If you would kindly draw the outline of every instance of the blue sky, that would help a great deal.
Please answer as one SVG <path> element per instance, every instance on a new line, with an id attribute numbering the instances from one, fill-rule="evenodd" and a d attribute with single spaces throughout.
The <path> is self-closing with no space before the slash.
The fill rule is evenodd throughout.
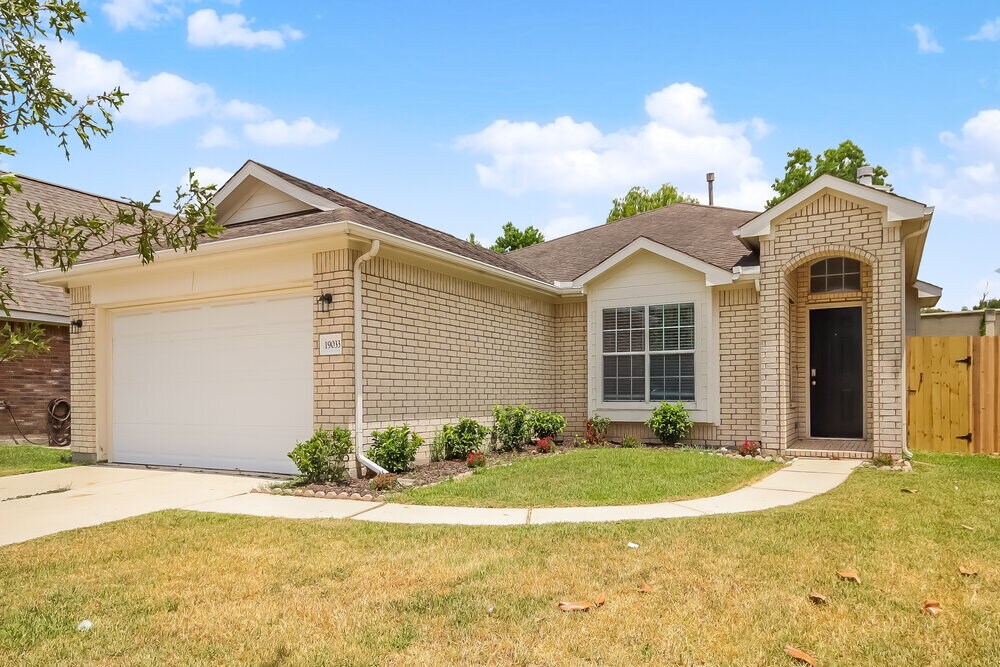
<path id="1" fill-rule="evenodd" d="M 840 3 L 828 10 L 791 2 L 774 4 L 766 13 L 752 3 L 503 2 L 497 3 L 115 0 L 83 2 L 90 18 L 71 41 L 52 48 L 65 87 L 82 96 L 118 84 L 131 94 L 111 137 L 65 161 L 52 141 L 30 134 L 15 139 L 20 154 L 2 166 L 41 178 L 109 195 L 147 198 L 157 189 L 172 190 L 191 166 L 210 178 L 222 178 L 250 157 L 456 235 L 492 241 L 505 221 L 538 226 L 550 237 L 602 222 L 613 198 L 633 185 L 655 187 L 667 180 L 704 199 L 704 172 L 715 171 L 718 204 L 760 209 L 791 148 L 819 150 L 851 138 L 888 171 L 896 192 L 937 206 L 921 276 L 946 288 L 943 306 L 972 304 L 990 281 L 994 297 L 1000 292 L 1000 116 L 1000 7 L 993 3 Z"/>

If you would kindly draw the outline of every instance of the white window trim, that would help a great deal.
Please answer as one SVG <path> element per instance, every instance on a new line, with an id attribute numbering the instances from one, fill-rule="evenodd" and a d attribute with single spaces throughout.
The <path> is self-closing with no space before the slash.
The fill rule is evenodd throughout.
<path id="1" fill-rule="evenodd" d="M 679 303 L 695 303 L 695 401 L 682 403 L 690 411 L 692 422 L 717 424 L 719 412 L 719 376 L 718 305 L 716 296 L 709 286 L 702 291 L 630 298 L 605 299 L 595 300 L 588 295 L 588 406 L 590 415 L 597 414 L 610 417 L 616 421 L 643 422 L 648 419 L 653 409 L 660 405 L 660 401 L 627 402 L 603 400 L 603 380 L 602 315 L 605 308 L 652 306 Z M 648 349 L 647 352 L 646 382 L 648 395 Z M 648 339 L 648 319 L 645 334 Z M 699 345 L 701 339 L 708 343 Z M 704 330 L 704 338 L 698 335 Z M 703 385 L 707 390 L 700 390 Z"/>

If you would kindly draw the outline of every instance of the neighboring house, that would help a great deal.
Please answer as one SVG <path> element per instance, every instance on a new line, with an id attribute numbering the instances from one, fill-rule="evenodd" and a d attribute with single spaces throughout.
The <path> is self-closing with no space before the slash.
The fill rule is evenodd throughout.
<path id="1" fill-rule="evenodd" d="M 227 231 L 190 254 L 164 254 L 148 267 L 132 256 L 85 262 L 66 273 L 45 271 L 36 279 L 71 290 L 71 317 L 84 323 L 73 335 L 74 456 L 82 459 L 290 473 L 289 449 L 317 427 L 351 427 L 367 448 L 370 431 L 406 422 L 429 439 L 442 424 L 469 416 L 489 423 L 495 403 L 520 403 L 565 414 L 573 434 L 595 413 L 614 418 L 617 431 L 652 437 L 642 424 L 659 401 L 684 402 L 696 423 L 691 443 L 733 446 L 749 438 L 785 455 L 836 451 L 847 457 L 900 452 L 904 442 L 904 337 L 915 332 L 919 308 L 936 302 L 916 278 L 933 209 L 880 188 L 823 176 L 765 213 L 679 203 L 503 256 L 252 161 L 248 162 L 217 193 L 218 216 Z"/>
<path id="2" fill-rule="evenodd" d="M 982 335 L 993 336 L 1000 335 L 1000 309 L 975 310 L 946 312 L 927 312 L 921 313 L 917 331 L 917 335 L 924 336 L 978 336 Z"/>

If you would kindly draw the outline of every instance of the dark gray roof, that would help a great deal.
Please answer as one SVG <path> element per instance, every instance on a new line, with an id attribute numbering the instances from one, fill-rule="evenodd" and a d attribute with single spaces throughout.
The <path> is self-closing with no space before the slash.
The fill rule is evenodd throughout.
<path id="1" fill-rule="evenodd" d="M 514 251 L 509 255 L 518 262 L 530 266 L 551 281 L 572 281 L 593 268 L 638 238 L 643 237 L 725 270 L 730 270 L 735 266 L 751 266 L 757 264 L 756 257 L 732 232 L 757 214 L 757 212 L 685 203 L 678 203 L 617 221 L 588 229 L 543 243 Z"/>

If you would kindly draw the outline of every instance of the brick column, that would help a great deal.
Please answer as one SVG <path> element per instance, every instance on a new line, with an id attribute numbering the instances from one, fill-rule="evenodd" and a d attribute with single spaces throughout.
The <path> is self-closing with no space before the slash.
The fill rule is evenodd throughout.
<path id="1" fill-rule="evenodd" d="M 773 256 L 773 240 L 763 239 L 761 243 L 761 272 L 759 302 L 759 320 L 760 436 L 763 449 L 782 451 L 786 448 L 789 394 L 787 361 L 788 357 L 788 344 L 787 336 L 789 316 L 784 275 L 778 262 Z"/>
<path id="2" fill-rule="evenodd" d="M 314 386 L 314 427 L 331 429 L 335 427 L 348 428 L 354 435 L 354 341 L 353 318 L 353 264 L 359 253 L 348 249 L 337 249 L 313 254 L 313 289 L 314 317 L 313 321 L 314 351 L 313 378 Z M 319 351 L 319 336 L 327 333 L 340 333 L 342 337 L 342 350 L 340 355 L 320 356 Z M 332 294 L 333 299 L 329 306 L 319 303 L 319 298 L 326 293 Z M 352 452 L 348 469 L 355 470 L 357 465 Z"/>
<path id="3" fill-rule="evenodd" d="M 902 391 L 903 336 L 902 261 L 900 247 L 900 229 L 897 225 L 883 228 L 882 245 L 876 251 L 878 261 L 873 273 L 873 304 L 874 318 L 872 330 L 873 390 L 874 397 L 872 435 L 876 454 L 885 453 L 898 456 L 902 448 L 904 409 Z"/>
<path id="4" fill-rule="evenodd" d="M 97 432 L 96 380 L 96 322 L 95 309 L 90 302 L 90 286 L 70 288 L 70 320 L 82 320 L 82 327 L 70 327 L 70 369 L 71 423 L 71 453 L 74 461 L 92 462 L 106 458 L 102 448 L 98 447 Z"/>

